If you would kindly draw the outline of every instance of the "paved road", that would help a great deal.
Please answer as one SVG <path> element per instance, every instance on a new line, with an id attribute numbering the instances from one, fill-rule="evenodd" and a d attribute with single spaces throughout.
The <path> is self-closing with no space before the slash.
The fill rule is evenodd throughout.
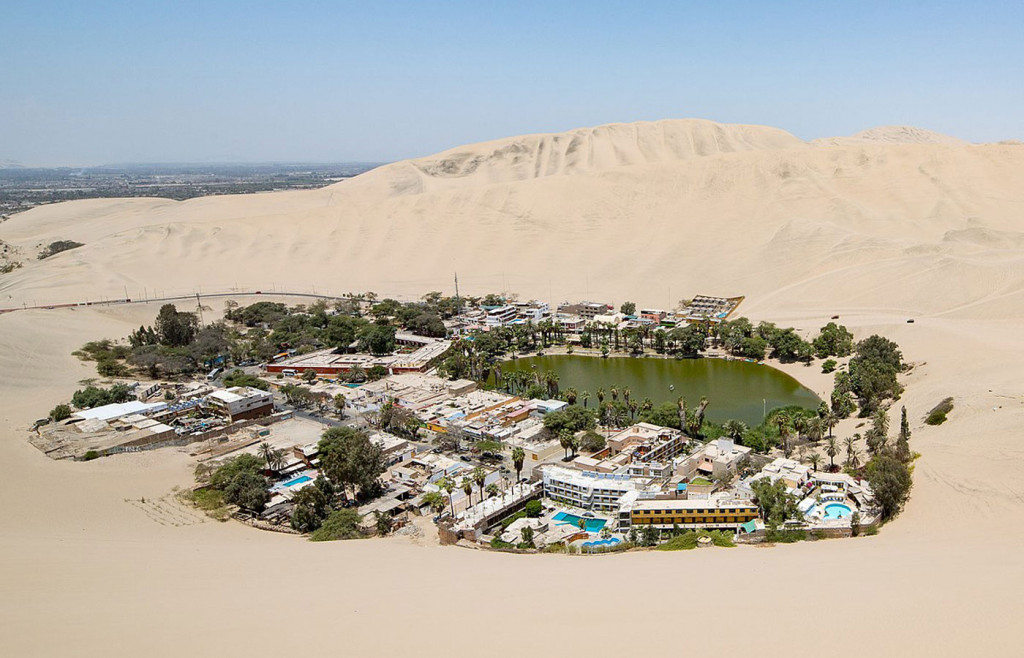
<path id="1" fill-rule="evenodd" d="M 0 314 L 5 313 L 26 310 L 41 309 L 50 310 L 54 309 L 93 306 L 104 306 L 134 304 L 144 304 L 193 300 L 200 298 L 226 298 L 256 296 L 304 297 L 331 301 L 345 299 L 339 296 L 304 292 L 279 291 L 275 290 L 266 292 L 260 291 L 236 291 L 205 293 L 197 293 L 159 297 L 147 297 L 143 299 L 121 298 L 107 300 L 70 302 L 28 306 L 26 303 L 19 307 L 0 308 Z"/>

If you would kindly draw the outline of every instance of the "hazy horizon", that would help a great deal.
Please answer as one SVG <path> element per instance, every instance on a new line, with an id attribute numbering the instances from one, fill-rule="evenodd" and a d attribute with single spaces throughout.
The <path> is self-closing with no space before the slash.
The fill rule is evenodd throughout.
<path id="1" fill-rule="evenodd" d="M 1024 86 L 1007 82 L 1024 79 L 1024 47 L 1016 34 L 1024 19 L 1021 3 L 987 3 L 982 12 L 969 5 L 912 3 L 843 5 L 738 3 L 728 8 L 651 2 L 639 7 L 597 1 L 581 7 L 526 3 L 488 7 L 456 2 L 438 6 L 402 2 L 384 5 L 296 3 L 270 8 L 235 2 L 129 6 L 102 2 L 79 6 L 44 2 L 8 7 L 0 33 L 0 159 L 28 166 L 96 166 L 113 164 L 207 164 L 388 162 L 512 135 L 551 132 L 615 122 L 683 118 L 770 125 L 807 139 L 851 134 L 880 125 L 913 125 L 978 143 L 1024 138 Z"/>

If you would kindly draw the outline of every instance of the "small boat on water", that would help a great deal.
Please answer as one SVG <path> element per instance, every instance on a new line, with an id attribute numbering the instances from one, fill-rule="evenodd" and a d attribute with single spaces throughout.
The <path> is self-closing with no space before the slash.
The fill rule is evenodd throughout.
<path id="1" fill-rule="evenodd" d="M 676 390 L 675 389 L 675 386 L 672 384 L 669 385 L 669 390 L 672 391 Z"/>

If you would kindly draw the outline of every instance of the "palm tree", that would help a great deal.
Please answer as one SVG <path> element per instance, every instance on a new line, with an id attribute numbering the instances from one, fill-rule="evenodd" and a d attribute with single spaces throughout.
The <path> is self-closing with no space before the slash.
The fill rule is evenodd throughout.
<path id="1" fill-rule="evenodd" d="M 612 386 L 610 390 L 611 397 L 613 402 L 617 401 L 619 392 L 617 388 L 618 387 Z"/>
<path id="2" fill-rule="evenodd" d="M 724 426 L 727 435 L 734 440 L 739 440 L 748 429 L 747 425 L 742 421 L 733 419 L 726 422 Z"/>
<path id="3" fill-rule="evenodd" d="M 653 402 L 649 397 L 645 397 L 641 404 L 641 413 L 649 411 L 653 408 Z"/>
<path id="4" fill-rule="evenodd" d="M 861 438 L 860 433 L 854 435 L 851 437 L 847 437 L 844 441 L 846 452 L 845 466 L 849 468 L 856 469 L 860 463 L 860 454 L 856 446 L 856 440 Z"/>
<path id="5" fill-rule="evenodd" d="M 569 450 L 572 446 L 573 432 L 568 429 L 564 429 L 559 433 L 558 438 L 559 444 L 565 451 L 565 458 L 568 459 Z"/>
<path id="6" fill-rule="evenodd" d="M 437 485 L 448 494 L 450 506 L 453 519 L 455 515 L 453 499 L 453 493 L 456 487 L 454 480 L 448 477 L 443 477 L 438 481 Z"/>
<path id="7" fill-rule="evenodd" d="M 816 471 L 820 470 L 820 467 L 822 459 L 821 455 L 816 452 L 811 454 L 808 460 L 813 470 Z"/>
<path id="8" fill-rule="evenodd" d="M 431 491 L 424 494 L 422 502 L 430 507 L 436 516 L 440 516 L 444 509 L 445 498 L 440 492 Z"/>
<path id="9" fill-rule="evenodd" d="M 603 405 L 605 397 L 605 392 L 603 388 L 598 388 L 596 394 L 598 401 L 599 406 Z"/>
<path id="10" fill-rule="evenodd" d="M 826 440 L 825 447 L 826 456 L 827 454 L 830 459 L 830 470 L 835 470 L 834 458 L 839 452 L 839 447 L 837 439 L 835 437 L 831 437 Z"/>
<path id="11" fill-rule="evenodd" d="M 832 433 L 833 429 L 839 421 L 840 419 L 838 415 L 830 409 L 823 417 L 823 421 L 828 429 L 828 436 L 832 438 Z"/>
<path id="12" fill-rule="evenodd" d="M 816 443 L 821 440 L 824 430 L 824 421 L 818 417 L 815 417 L 808 419 L 805 429 L 809 439 Z"/>
<path id="13" fill-rule="evenodd" d="M 630 401 L 631 392 L 629 387 L 625 387 L 622 389 L 622 393 L 624 401 L 628 404 Z"/>
<path id="14" fill-rule="evenodd" d="M 788 432 L 790 421 L 789 415 L 784 410 L 776 413 L 773 421 L 775 425 L 777 425 L 782 443 L 785 456 L 788 457 L 790 453 L 790 449 L 788 441 Z"/>
<path id="15" fill-rule="evenodd" d="M 502 492 L 496 484 L 493 483 L 487 486 L 486 491 L 488 497 L 493 497 L 497 496 Z"/>
<path id="16" fill-rule="evenodd" d="M 473 487 L 473 480 L 468 477 L 464 477 L 461 484 L 461 487 L 467 497 L 468 501 L 467 510 L 472 504 L 472 500 L 471 496 Z"/>
<path id="17" fill-rule="evenodd" d="M 590 398 L 591 395 L 589 391 L 585 390 L 584 390 L 580 396 L 583 402 L 584 409 L 585 408 L 587 408 L 588 402 Z"/>
<path id="18" fill-rule="evenodd" d="M 264 460 L 268 469 L 275 473 L 285 466 L 284 454 L 283 450 L 275 449 L 267 442 L 262 442 L 258 448 L 260 457 Z"/>
<path id="19" fill-rule="evenodd" d="M 565 391 L 566 401 L 571 405 L 575 405 L 578 395 L 577 391 L 574 387 L 570 387 Z"/>
<path id="20" fill-rule="evenodd" d="M 345 409 L 347 405 L 347 401 L 345 397 L 341 394 L 336 394 L 333 399 L 335 410 L 340 418 L 345 418 Z"/>
<path id="21" fill-rule="evenodd" d="M 476 467 L 472 472 L 471 476 L 473 480 L 477 485 L 480 491 L 480 501 L 483 502 L 484 498 L 484 486 L 487 474 L 481 467 Z"/>
<path id="22" fill-rule="evenodd" d="M 511 455 L 516 475 L 516 481 L 518 484 L 525 459 L 525 453 L 522 447 L 517 446 L 512 449 Z"/>

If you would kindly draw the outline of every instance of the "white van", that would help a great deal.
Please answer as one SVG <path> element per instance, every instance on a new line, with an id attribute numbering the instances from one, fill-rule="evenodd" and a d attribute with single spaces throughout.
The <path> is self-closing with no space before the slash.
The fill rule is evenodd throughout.
<path id="1" fill-rule="evenodd" d="M 293 377 L 297 375 L 297 371 L 294 369 L 283 369 L 282 372 L 283 375 Z"/>
<path id="2" fill-rule="evenodd" d="M 213 381 L 217 379 L 217 378 L 224 370 L 222 367 L 218 367 L 213 370 L 207 375 L 207 381 Z"/>

